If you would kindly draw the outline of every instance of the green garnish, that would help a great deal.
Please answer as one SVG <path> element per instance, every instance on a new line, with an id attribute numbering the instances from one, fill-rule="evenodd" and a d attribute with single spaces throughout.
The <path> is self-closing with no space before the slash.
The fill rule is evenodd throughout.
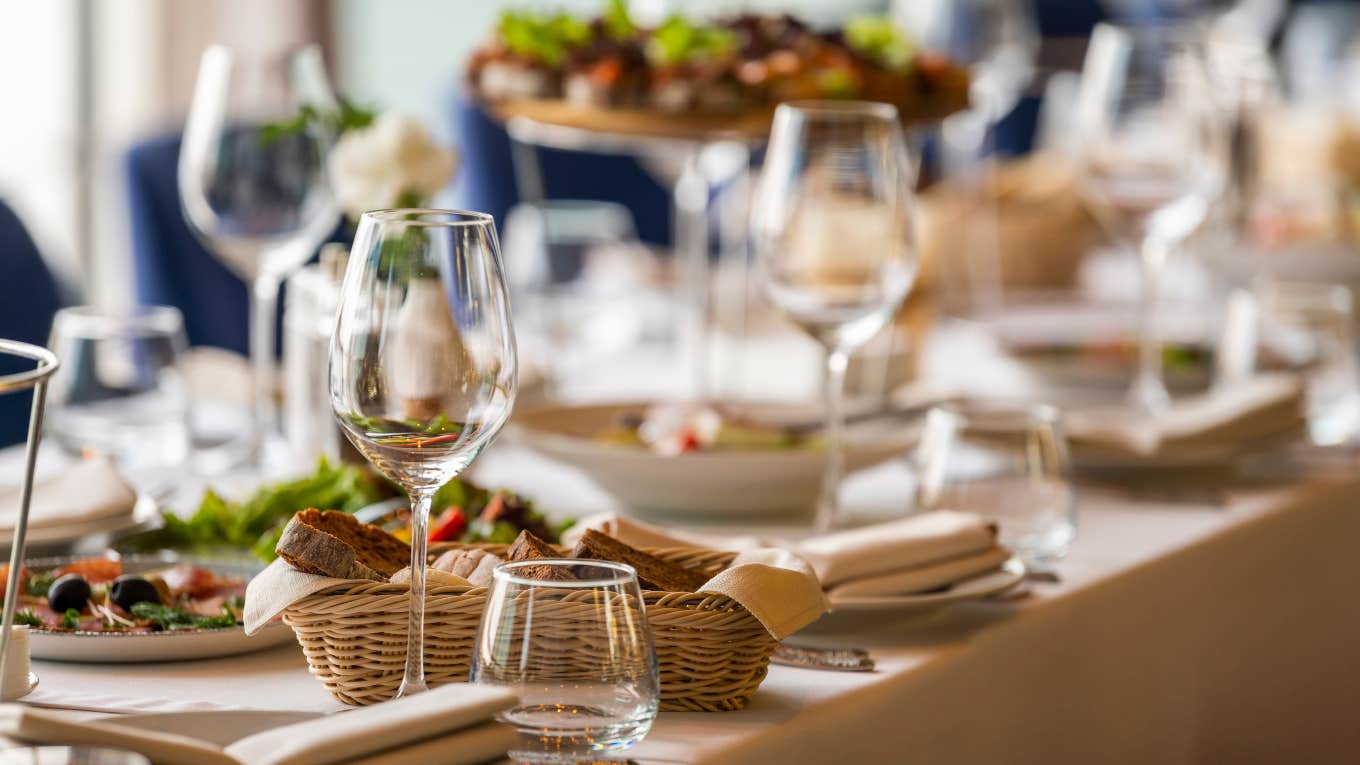
<path id="1" fill-rule="evenodd" d="M 32 627 L 41 627 L 45 626 L 45 622 L 30 609 L 15 612 L 13 619 L 15 624 L 24 625 Z"/>
<path id="2" fill-rule="evenodd" d="M 25 584 L 25 591 L 28 595 L 41 597 L 46 595 L 52 584 L 55 580 L 55 576 L 50 572 L 39 574 L 32 574 Z"/>
<path id="3" fill-rule="evenodd" d="M 663 65 L 673 65 L 699 59 L 716 59 L 728 54 L 736 47 L 736 36 L 731 30 L 717 26 L 695 24 L 681 16 L 674 14 L 653 31 L 647 47 L 647 55 L 653 62 Z"/>
<path id="4" fill-rule="evenodd" d="M 629 13 L 626 0 L 610 0 L 602 17 L 603 24 L 607 34 L 612 38 L 617 40 L 626 38 L 634 34 L 637 28 Z"/>
<path id="5" fill-rule="evenodd" d="M 552 67 L 558 66 L 572 49 L 589 44 L 594 37 L 588 23 L 564 13 L 550 15 L 528 12 L 506 11 L 501 15 L 497 32 L 511 52 Z"/>
<path id="6" fill-rule="evenodd" d="M 349 130 L 366 127 L 372 124 L 376 117 L 375 112 L 356 106 L 342 97 L 337 97 L 337 110 L 322 110 L 310 104 L 303 105 L 294 116 L 280 121 L 263 125 L 259 130 L 258 139 L 262 146 L 267 146 L 285 137 L 303 134 L 312 126 L 318 126 L 327 130 L 337 137 Z"/>
<path id="7" fill-rule="evenodd" d="M 225 605 L 221 616 L 203 616 L 191 613 L 183 609 L 146 602 L 134 604 L 130 612 L 138 619 L 152 622 L 167 630 L 202 629 L 218 629 L 236 626 L 237 622 L 235 615 Z"/>
<path id="8" fill-rule="evenodd" d="M 888 17 L 872 15 L 855 15 L 848 19 L 843 29 L 845 42 L 851 48 L 888 69 L 902 71 L 909 69 L 915 52 L 915 46 L 893 23 Z"/>
<path id="9" fill-rule="evenodd" d="M 75 609 L 67 609 L 61 617 L 61 626 L 66 629 L 74 630 L 79 628 L 80 624 L 81 613 Z"/>

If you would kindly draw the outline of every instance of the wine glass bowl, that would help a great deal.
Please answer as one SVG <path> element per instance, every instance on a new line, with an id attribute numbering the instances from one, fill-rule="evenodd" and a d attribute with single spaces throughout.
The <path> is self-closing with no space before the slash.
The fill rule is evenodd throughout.
<path id="1" fill-rule="evenodd" d="M 915 167 L 908 154 L 895 107 L 887 104 L 860 102 L 790 102 L 777 107 L 769 147 L 753 205 L 751 228 L 757 267 L 768 295 L 786 316 L 825 347 L 829 363 L 825 391 L 828 415 L 827 464 L 817 522 L 822 529 L 839 523 L 837 490 L 843 468 L 841 400 L 849 355 L 880 331 L 893 317 L 911 288 L 917 268 L 911 221 Z"/>
<path id="2" fill-rule="evenodd" d="M 407 491 L 412 500 L 412 627 L 402 694 L 424 689 L 421 648 L 426 538 L 431 499 L 436 489 L 462 472 L 495 437 L 509 417 L 517 389 L 517 355 L 496 234 L 492 217 L 480 213 L 419 209 L 366 212 L 361 218 L 343 284 L 330 355 L 330 400 L 344 434 L 375 468 Z"/>

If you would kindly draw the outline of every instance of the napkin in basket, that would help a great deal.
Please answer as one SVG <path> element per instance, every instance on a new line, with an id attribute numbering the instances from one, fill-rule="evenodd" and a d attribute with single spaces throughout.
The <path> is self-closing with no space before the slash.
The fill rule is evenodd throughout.
<path id="1" fill-rule="evenodd" d="M 1304 383 L 1297 375 L 1275 372 L 1218 387 L 1206 394 L 1178 399 L 1164 412 L 1151 417 L 1133 413 L 1123 407 L 1071 411 L 1064 416 L 1063 425 L 1071 447 L 1080 457 L 1083 452 L 1092 455 L 1185 457 L 1234 451 L 1251 444 L 1268 441 L 1300 431 L 1306 423 Z"/>
<path id="2" fill-rule="evenodd" d="M 497 713 L 516 704 L 515 695 L 498 687 L 450 684 L 422 694 L 258 732 L 221 747 L 200 738 L 117 725 L 117 717 L 77 722 L 59 714 L 16 704 L 0 705 L 0 736 L 37 744 L 114 746 L 139 751 L 158 765 L 426 765 L 437 763 L 456 765 L 482 763 L 502 758 L 515 739 L 514 730 L 490 720 Z M 205 713 L 205 724 L 210 724 L 210 713 Z"/>
<path id="3" fill-rule="evenodd" d="M 49 478 L 35 483 L 30 508 L 29 529 L 44 529 L 98 527 L 131 519 L 137 500 L 136 494 L 107 457 L 92 457 L 80 461 Z M 0 494 L 0 536 L 8 536 L 17 524 L 20 511 L 21 488 L 15 487 Z"/>
<path id="4" fill-rule="evenodd" d="M 943 510 L 825 535 L 804 541 L 794 546 L 794 551 L 813 566 L 833 606 L 839 598 L 911 595 L 943 587 L 998 569 L 1011 555 L 996 543 L 994 527 L 972 514 Z"/>

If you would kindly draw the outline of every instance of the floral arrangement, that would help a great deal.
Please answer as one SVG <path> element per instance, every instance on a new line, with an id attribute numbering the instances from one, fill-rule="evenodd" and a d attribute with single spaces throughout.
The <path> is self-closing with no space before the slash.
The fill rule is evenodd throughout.
<path id="1" fill-rule="evenodd" d="M 426 207 L 436 194 L 448 184 L 456 168 L 458 156 L 452 149 L 439 144 L 420 121 L 392 112 L 377 115 L 369 124 L 344 130 L 332 150 L 328 162 L 333 190 L 338 204 L 348 217 L 355 222 L 364 211 L 397 207 Z"/>

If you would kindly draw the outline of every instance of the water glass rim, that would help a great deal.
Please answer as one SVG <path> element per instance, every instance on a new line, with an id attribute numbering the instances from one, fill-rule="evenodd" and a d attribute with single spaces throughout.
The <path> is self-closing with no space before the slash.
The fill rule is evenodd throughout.
<path id="1" fill-rule="evenodd" d="M 637 581 L 636 570 L 627 564 L 608 561 L 584 559 L 554 558 L 505 562 L 496 566 L 493 571 L 493 577 L 497 580 L 521 585 L 534 586 L 556 589 L 585 589 L 629 584 Z M 577 575 L 581 567 L 589 567 L 614 571 L 615 576 L 603 576 L 586 579 L 582 578 L 564 581 L 537 578 L 517 574 L 517 570 L 545 566 L 559 568 L 572 568 Z"/>
<path id="2" fill-rule="evenodd" d="M 165 305 L 139 305 L 127 309 L 111 310 L 92 305 L 80 305 L 61 308 L 55 314 L 52 327 L 52 335 L 98 340 L 126 337 L 140 338 L 157 337 L 172 337 L 182 332 L 184 325 L 182 313 L 176 307 Z"/>
<path id="3" fill-rule="evenodd" d="M 884 102 L 844 99 L 807 99 L 782 102 L 776 108 L 776 113 L 795 114 L 829 120 L 848 120 L 854 118 L 870 117 L 881 120 L 897 122 L 898 110 L 894 105 Z"/>
<path id="4" fill-rule="evenodd" d="M 1058 408 L 1050 404 L 1000 399 L 969 399 L 943 403 L 933 408 L 928 416 L 945 416 L 959 425 L 993 431 L 1020 431 L 1038 426 L 1055 427 L 1060 423 L 1060 413 Z"/>
<path id="5" fill-rule="evenodd" d="M 432 208 L 389 208 L 364 212 L 361 217 L 361 224 L 365 218 L 381 223 L 397 223 L 410 226 L 450 228 L 461 227 L 485 227 L 494 225 L 494 217 L 487 213 L 467 210 Z"/>

